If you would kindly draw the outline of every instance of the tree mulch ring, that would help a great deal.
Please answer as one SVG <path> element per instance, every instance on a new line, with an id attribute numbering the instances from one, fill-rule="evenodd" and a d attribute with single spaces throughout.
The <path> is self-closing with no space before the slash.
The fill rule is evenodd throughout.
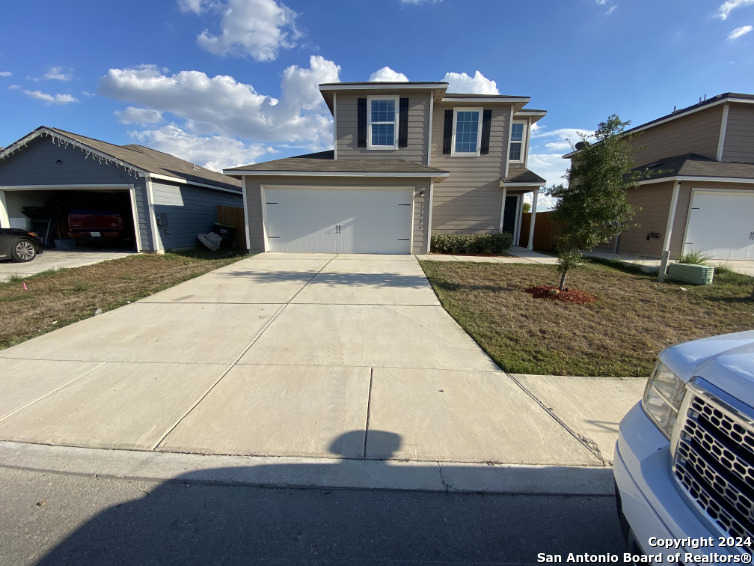
<path id="1" fill-rule="evenodd" d="M 535 298 L 543 298 L 552 300 L 556 300 L 567 303 L 582 304 L 590 303 L 595 301 L 596 297 L 590 294 L 574 289 L 565 289 L 561 292 L 556 286 L 546 285 L 541 285 L 534 287 L 528 288 L 524 291 L 530 294 Z"/>

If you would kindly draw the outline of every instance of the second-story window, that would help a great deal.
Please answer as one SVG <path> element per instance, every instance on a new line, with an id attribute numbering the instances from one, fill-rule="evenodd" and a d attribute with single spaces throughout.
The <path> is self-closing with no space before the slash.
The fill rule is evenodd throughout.
<path id="1" fill-rule="evenodd" d="M 452 152 L 455 155 L 479 155 L 481 137 L 480 133 L 482 120 L 482 111 L 479 109 L 455 109 L 454 114 Z"/>
<path id="2" fill-rule="evenodd" d="M 513 162 L 520 162 L 524 160 L 524 147 L 526 130 L 526 126 L 524 122 L 512 122 L 509 155 L 509 160 Z"/>
<path id="3" fill-rule="evenodd" d="M 398 97 L 370 97 L 368 100 L 368 113 L 369 119 L 368 130 L 369 149 L 396 149 L 397 145 L 398 123 Z"/>

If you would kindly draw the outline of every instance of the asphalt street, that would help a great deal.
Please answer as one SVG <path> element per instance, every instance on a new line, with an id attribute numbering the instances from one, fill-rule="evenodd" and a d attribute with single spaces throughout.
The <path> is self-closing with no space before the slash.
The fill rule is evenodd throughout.
<path id="1" fill-rule="evenodd" d="M 189 477 L 169 482 L 155 482 L 99 478 L 0 468 L 0 506 L 2 510 L 0 532 L 0 565 L 102 565 L 327 564 L 536 564 L 538 553 L 562 554 L 575 553 L 621 553 L 625 550 L 619 529 L 613 496 L 549 496 L 435 493 L 375 490 L 276 489 L 196 483 Z"/>

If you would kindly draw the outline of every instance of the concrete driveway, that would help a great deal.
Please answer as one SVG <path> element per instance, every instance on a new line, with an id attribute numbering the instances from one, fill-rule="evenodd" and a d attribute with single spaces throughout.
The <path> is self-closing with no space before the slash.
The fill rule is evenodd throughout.
<path id="1" fill-rule="evenodd" d="M 644 380 L 603 380 L 595 390 L 594 382 L 532 376 L 511 377 L 502 372 L 442 308 L 414 256 L 381 256 L 262 254 L 218 270 L 122 308 L 64 328 L 0 352 L 0 440 L 79 447 L 206 454 L 514 464 L 572 466 L 603 466 L 609 463 L 618 420 L 640 396 Z M 579 411 L 579 397 L 597 416 Z"/>

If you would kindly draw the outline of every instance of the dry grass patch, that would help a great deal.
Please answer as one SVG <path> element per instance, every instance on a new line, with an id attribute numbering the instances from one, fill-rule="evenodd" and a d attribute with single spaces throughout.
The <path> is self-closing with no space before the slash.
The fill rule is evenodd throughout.
<path id="1" fill-rule="evenodd" d="M 525 289 L 544 284 L 557 284 L 558 275 L 554 267 L 513 264 L 464 263 L 422 261 L 422 266 L 444 307 L 477 342 L 504 370 L 514 373 L 599 376 L 647 376 L 659 351 L 675 343 L 713 335 L 751 329 L 754 325 L 754 301 L 750 300 L 754 278 L 725 271 L 717 273 L 713 286 L 697 287 L 672 283 L 658 284 L 654 276 L 626 272 L 598 264 L 588 264 L 570 273 L 568 286 L 596 296 L 596 302 L 581 305 L 533 298 Z"/>
<path id="2" fill-rule="evenodd" d="M 27 278 L 13 278 L 10 282 L 0 283 L 0 349 L 6 348 L 55 329 L 92 316 L 98 308 L 103 312 L 114 309 L 213 270 L 247 257 L 249 255 L 230 255 L 226 250 L 214 253 L 202 250 L 195 250 L 179 253 L 167 253 L 163 255 L 136 255 L 82 267 L 46 272 Z"/>

